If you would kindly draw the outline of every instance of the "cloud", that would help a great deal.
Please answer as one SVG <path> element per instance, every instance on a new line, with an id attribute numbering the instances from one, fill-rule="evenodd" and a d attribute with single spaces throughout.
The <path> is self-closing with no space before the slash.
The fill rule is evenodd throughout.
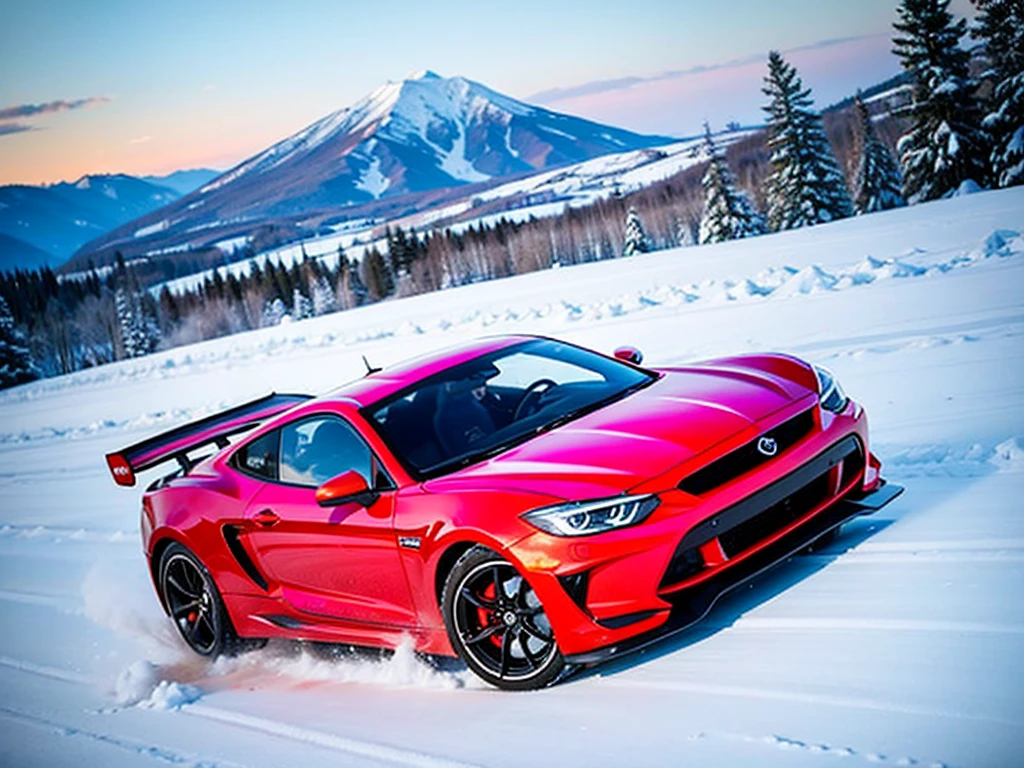
<path id="1" fill-rule="evenodd" d="M 148 135 L 135 138 L 129 140 L 129 144 L 135 145 L 144 144 L 152 140 L 153 137 Z"/>
<path id="2" fill-rule="evenodd" d="M 46 103 L 16 105 L 0 108 L 0 120 L 9 120 L 47 114 L 51 114 L 93 106 L 110 101 L 108 97 L 90 97 L 71 101 L 65 100 L 59 100 Z"/>
<path id="3" fill-rule="evenodd" d="M 0 136 L 8 135 L 35 130 L 36 130 L 33 126 L 21 123 L 8 123 L 4 124 L 0 124 Z"/>
<path id="4" fill-rule="evenodd" d="M 550 104 L 579 97 L 624 90 L 642 84 L 670 80 L 722 70 L 735 68 L 767 60 L 767 51 L 717 64 L 696 66 L 688 69 L 668 71 L 645 77 L 635 76 L 589 82 L 565 88 L 556 88 L 542 91 L 526 98 L 527 103 Z M 877 37 L 879 35 L 868 35 L 860 37 L 849 37 L 824 40 L 783 51 L 784 54 L 828 48 L 856 41 Z"/>

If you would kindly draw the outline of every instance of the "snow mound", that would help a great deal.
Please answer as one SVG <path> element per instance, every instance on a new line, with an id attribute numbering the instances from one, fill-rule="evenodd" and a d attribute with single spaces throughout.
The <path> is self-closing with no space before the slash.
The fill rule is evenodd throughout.
<path id="1" fill-rule="evenodd" d="M 883 458 L 883 465 L 902 478 L 915 477 L 974 477 L 987 475 L 995 471 L 1024 472 L 1024 437 L 1014 436 L 996 445 L 975 443 L 969 444 L 923 444 L 901 449 L 887 449 L 882 445 L 879 455 Z"/>
<path id="2" fill-rule="evenodd" d="M 980 255 L 986 258 L 996 256 L 1004 258 L 1020 253 L 1024 250 L 1024 245 L 1021 241 L 1021 233 L 1015 230 L 999 229 L 993 231 L 983 242 Z"/>
<path id="3" fill-rule="evenodd" d="M 178 709 L 183 706 L 197 701 L 202 695 L 202 691 L 195 686 L 162 679 L 159 667 L 151 662 L 142 660 L 133 663 L 120 674 L 115 683 L 114 690 L 115 699 L 120 706 L 135 706 L 148 709 L 167 710 Z"/>
<path id="4" fill-rule="evenodd" d="M 780 286 L 771 293 L 772 297 L 791 297 L 801 295 L 807 295 L 835 290 L 839 279 L 815 263 L 799 270 Z"/>
<path id="5" fill-rule="evenodd" d="M 1013 437 L 1001 443 L 995 447 L 994 452 L 989 461 L 998 467 L 1000 471 L 1013 471 L 1017 472 L 1024 471 L 1024 437 Z"/>
<path id="6" fill-rule="evenodd" d="M 946 197 L 961 197 L 977 193 L 983 191 L 983 189 L 978 183 L 971 179 L 965 179 L 959 186 L 957 189 L 949 193 Z"/>

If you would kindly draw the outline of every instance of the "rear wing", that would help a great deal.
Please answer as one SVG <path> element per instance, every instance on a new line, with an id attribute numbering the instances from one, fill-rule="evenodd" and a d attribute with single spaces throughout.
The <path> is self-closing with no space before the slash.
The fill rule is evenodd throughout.
<path id="1" fill-rule="evenodd" d="M 266 396 L 178 427 L 105 456 L 115 483 L 122 486 L 134 486 L 136 481 L 135 474 L 174 458 L 186 472 L 191 468 L 191 462 L 187 455 L 189 451 L 213 444 L 220 448 L 228 446 L 228 437 L 251 429 L 270 418 L 312 398 L 312 395 L 272 393 Z"/>

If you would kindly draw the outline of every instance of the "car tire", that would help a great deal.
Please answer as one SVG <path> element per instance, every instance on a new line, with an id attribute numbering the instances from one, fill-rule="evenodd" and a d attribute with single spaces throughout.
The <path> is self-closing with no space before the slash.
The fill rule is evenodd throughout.
<path id="1" fill-rule="evenodd" d="M 504 690 L 531 690 L 548 686 L 566 670 L 566 665 L 540 601 L 529 584 L 512 564 L 487 547 L 475 546 L 458 560 L 446 579 L 441 600 L 443 617 L 451 644 L 460 657 L 475 674 L 491 685 Z"/>
<path id="2" fill-rule="evenodd" d="M 174 542 L 165 549 L 160 559 L 158 582 L 165 608 L 186 644 L 197 654 L 211 658 L 223 655 L 231 656 L 266 645 L 266 639 L 239 638 L 235 631 L 213 578 L 201 561 L 184 545 Z"/>

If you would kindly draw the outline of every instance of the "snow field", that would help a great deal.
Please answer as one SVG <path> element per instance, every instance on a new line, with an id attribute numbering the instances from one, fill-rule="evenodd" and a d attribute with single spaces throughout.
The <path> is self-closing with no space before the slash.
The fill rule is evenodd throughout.
<path id="1" fill-rule="evenodd" d="M 1019 505 L 1024 480 L 1024 189 L 986 193 L 755 239 L 551 271 L 382 304 L 167 352 L 0 392 L 0 761 L 8 765 L 49 764 L 257 766 L 324 765 L 773 765 L 1008 766 L 1020 762 L 1024 716 L 1024 601 L 1024 528 Z M 873 446 L 889 479 L 907 486 L 906 494 L 877 514 L 850 522 L 835 545 L 792 560 L 726 598 L 693 630 L 540 693 L 512 695 L 484 688 L 458 663 L 427 663 L 402 647 L 395 655 L 336 653 L 276 641 L 254 655 L 208 663 L 185 652 L 158 606 L 138 545 L 138 493 L 113 486 L 102 454 L 165 428 L 270 391 L 325 391 L 363 373 L 362 354 L 381 366 L 478 335 L 503 332 L 544 332 L 605 351 L 630 342 L 655 366 L 714 356 L 778 348 L 829 366 L 871 416 Z"/>

